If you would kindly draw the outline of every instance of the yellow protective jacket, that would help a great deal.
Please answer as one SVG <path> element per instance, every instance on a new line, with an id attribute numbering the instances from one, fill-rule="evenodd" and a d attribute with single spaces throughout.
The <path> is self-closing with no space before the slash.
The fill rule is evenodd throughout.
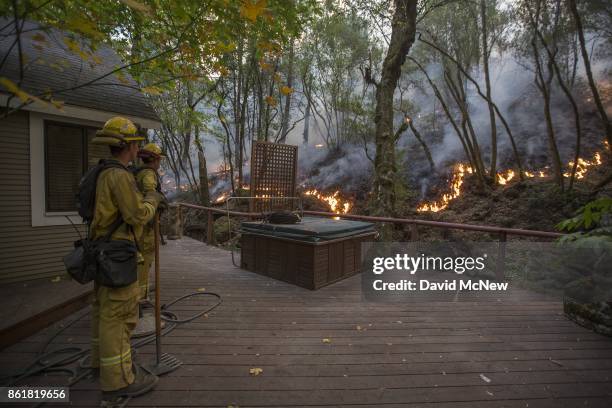
<path id="1" fill-rule="evenodd" d="M 96 191 L 95 209 L 90 231 L 90 239 L 103 238 L 117 218 L 120 213 L 123 217 L 124 223 L 112 234 L 111 239 L 135 241 L 134 237 L 139 237 L 142 233 L 143 226 L 154 217 L 158 203 L 156 199 L 145 198 L 138 188 L 134 176 L 123 165 L 124 169 L 114 167 L 102 171 L 98 177 Z"/>
<path id="2" fill-rule="evenodd" d="M 156 191 L 158 184 L 158 177 L 157 173 L 154 169 L 147 167 L 142 167 L 136 174 L 136 180 L 139 190 L 145 195 L 149 192 Z M 155 239 L 154 234 L 154 225 L 152 221 L 143 226 L 142 234 L 140 236 L 139 243 L 141 250 L 145 253 L 153 252 Z"/>

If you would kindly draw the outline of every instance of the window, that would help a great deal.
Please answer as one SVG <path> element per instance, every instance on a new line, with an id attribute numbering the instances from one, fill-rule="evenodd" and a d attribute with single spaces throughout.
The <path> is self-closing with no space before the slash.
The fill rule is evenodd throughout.
<path id="1" fill-rule="evenodd" d="M 107 147 L 89 143 L 95 135 L 96 129 L 79 125 L 45 121 L 44 131 L 45 139 L 45 156 L 46 212 L 76 212 L 76 197 L 78 184 L 83 174 L 90 168 L 97 164 L 100 158 L 108 158 L 109 152 Z"/>

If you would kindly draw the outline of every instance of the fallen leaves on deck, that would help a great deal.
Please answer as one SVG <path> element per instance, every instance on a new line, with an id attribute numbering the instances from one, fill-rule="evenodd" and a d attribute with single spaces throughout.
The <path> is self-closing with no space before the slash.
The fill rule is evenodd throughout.
<path id="1" fill-rule="evenodd" d="M 263 369 L 258 367 L 254 367 L 249 369 L 249 374 L 253 376 L 257 376 L 261 374 L 263 371 Z"/>

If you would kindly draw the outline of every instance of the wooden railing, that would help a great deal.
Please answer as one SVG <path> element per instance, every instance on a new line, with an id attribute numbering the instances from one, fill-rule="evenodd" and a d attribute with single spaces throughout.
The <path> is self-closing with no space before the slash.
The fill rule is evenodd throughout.
<path id="1" fill-rule="evenodd" d="M 497 234 L 499 243 L 496 270 L 496 275 L 499 280 L 503 279 L 505 275 L 505 266 L 506 244 L 508 236 L 518 236 L 551 239 L 555 239 L 563 236 L 563 234 L 554 232 L 509 228 L 493 226 L 444 222 L 415 219 L 358 215 L 350 214 L 339 214 L 327 212 L 303 210 L 303 214 L 335 218 L 340 218 L 381 223 L 401 224 L 408 225 L 410 230 L 410 240 L 415 241 L 419 239 L 419 226 L 448 230 L 453 229 L 468 231 L 482 232 L 492 234 Z M 254 219 L 263 218 L 264 213 L 234 211 L 220 208 L 203 206 L 185 203 L 178 203 L 179 219 L 182 218 L 180 214 L 181 208 L 188 208 L 207 211 L 207 244 L 214 244 L 214 213 L 220 214 L 243 217 Z"/>
<path id="2" fill-rule="evenodd" d="M 444 222 L 415 219 L 372 216 L 349 214 L 340 214 L 327 212 L 303 210 L 303 214 L 314 215 L 333 218 L 333 217 L 381 223 L 402 224 L 406 224 L 410 226 L 411 240 L 418 240 L 418 226 L 421 226 L 444 229 L 454 229 L 498 234 L 500 241 L 506 241 L 508 235 L 542 238 L 556 239 L 564 235 L 560 233 L 544 231 L 509 228 L 493 226 Z M 264 213 L 243 212 L 223 209 L 215 207 L 209 207 L 185 203 L 178 203 L 179 207 L 189 208 L 207 211 L 208 217 L 208 224 L 211 225 L 214 220 L 214 213 L 224 214 L 233 216 L 237 216 L 255 219 L 264 217 Z"/>

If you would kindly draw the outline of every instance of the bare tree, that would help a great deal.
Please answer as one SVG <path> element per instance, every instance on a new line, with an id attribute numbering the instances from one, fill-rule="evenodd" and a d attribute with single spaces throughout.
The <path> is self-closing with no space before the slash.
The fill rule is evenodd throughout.
<path id="1" fill-rule="evenodd" d="M 600 116 L 604 125 L 606 132 L 606 138 L 610 146 L 612 146 L 612 125 L 611 125 L 594 80 L 589 56 L 586 45 L 586 41 L 584 35 L 584 31 L 581 18 L 577 8 L 576 0 L 568 0 L 568 4 L 572 15 L 574 19 L 578 36 L 583 61 L 589 85 Z"/>

